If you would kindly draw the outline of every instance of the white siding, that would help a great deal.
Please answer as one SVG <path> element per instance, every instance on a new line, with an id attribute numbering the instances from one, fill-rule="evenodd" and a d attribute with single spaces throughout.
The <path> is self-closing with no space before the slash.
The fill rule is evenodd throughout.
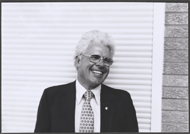
<path id="1" fill-rule="evenodd" d="M 93 3 L 89 3 L 2 3 L 2 132 L 33 132 L 35 124 L 38 106 L 43 90 L 48 87 L 59 84 L 67 83 L 75 80 L 76 76 L 76 72 L 73 63 L 74 46 L 75 47 L 83 33 L 88 31 L 97 29 L 111 34 L 115 40 L 116 44 L 116 53 L 114 59 L 114 63 L 107 79 L 104 83 L 113 87 L 129 91 L 132 97 L 136 109 L 139 124 L 140 132 L 151 132 L 152 77 L 153 35 L 154 3 Z"/>

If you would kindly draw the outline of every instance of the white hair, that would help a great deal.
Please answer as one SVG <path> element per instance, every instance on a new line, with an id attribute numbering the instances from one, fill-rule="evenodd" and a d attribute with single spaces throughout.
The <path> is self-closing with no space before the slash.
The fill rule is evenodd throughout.
<path id="1" fill-rule="evenodd" d="M 81 40 L 80 40 L 75 48 L 75 52 L 74 59 L 78 58 L 76 57 L 78 56 L 85 53 L 85 52 L 89 46 L 98 44 L 99 45 L 103 45 L 109 48 L 110 51 L 112 55 L 113 56 L 115 52 L 115 43 L 112 37 L 108 34 L 107 33 L 96 30 L 92 30 L 92 31 L 87 32 L 82 36 Z"/>

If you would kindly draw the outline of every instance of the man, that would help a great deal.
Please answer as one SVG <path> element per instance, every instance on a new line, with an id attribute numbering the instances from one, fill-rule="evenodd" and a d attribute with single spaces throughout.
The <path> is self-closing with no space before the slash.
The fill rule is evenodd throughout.
<path id="1" fill-rule="evenodd" d="M 107 77 L 109 73 L 109 69 L 113 62 L 114 48 L 114 42 L 112 38 L 106 33 L 95 30 L 84 34 L 78 44 L 75 51 L 75 65 L 77 72 L 77 77 L 76 81 L 63 85 L 56 86 L 47 88 L 44 92 L 41 99 L 39 106 L 36 124 L 35 132 L 89 132 L 138 132 L 138 125 L 135 110 L 129 93 L 126 91 L 115 89 L 102 84 Z"/>

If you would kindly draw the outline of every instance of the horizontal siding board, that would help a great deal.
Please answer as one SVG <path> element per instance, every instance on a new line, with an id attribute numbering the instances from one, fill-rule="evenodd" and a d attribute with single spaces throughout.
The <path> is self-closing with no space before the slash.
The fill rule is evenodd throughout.
<path id="1" fill-rule="evenodd" d="M 36 107 L 38 105 L 37 101 L 38 103 L 39 99 L 35 99 L 37 98 L 41 98 L 38 96 L 39 97 L 35 96 L 36 97 L 36 98 L 33 97 L 34 96 L 29 96 L 25 95 L 27 96 L 11 96 L 11 98 L 6 98 L 8 97 L 4 98 L 3 96 L 2 100 L 5 101 L 14 101 L 12 102 L 16 105 L 22 101 L 24 101 L 28 103 L 30 102 L 35 103 L 36 103 Z M 5 104 L 7 103 L 3 103 L 1 104 Z M 13 102 L 16 101 L 15 103 Z"/>
<path id="2" fill-rule="evenodd" d="M 42 48 L 45 50 L 50 47 L 53 46 L 55 47 L 52 49 L 57 49 L 56 45 L 60 46 L 61 48 L 64 44 L 64 43 L 68 45 L 73 45 L 73 48 L 78 42 L 79 41 L 75 39 L 71 39 L 75 37 L 70 37 L 70 41 L 69 38 L 62 40 L 64 39 L 58 40 L 48 40 L 48 43 L 47 41 L 43 39 L 33 40 L 32 38 L 28 38 L 24 39 L 21 40 L 17 38 L 10 40 L 9 41 L 9 37 L 4 37 L 6 36 L 2 35 L 3 37 L 2 42 L 2 46 L 3 48 L 11 46 L 24 45 L 26 46 L 27 45 L 41 46 L 47 45 L 47 48 Z M 142 37 L 136 38 L 127 38 L 127 36 L 118 38 L 120 39 L 115 38 L 113 39 L 117 39 L 116 46 L 117 47 L 118 45 L 123 46 L 129 45 L 137 46 L 142 45 L 147 46 L 151 46 L 152 42 L 151 38 L 143 39 Z M 5 44 L 7 45 L 4 45 Z"/>
<path id="3" fill-rule="evenodd" d="M 22 86 L 27 87 L 28 86 L 32 86 L 36 87 L 37 86 L 38 87 L 46 85 L 46 86 L 59 85 L 68 83 L 73 81 L 76 79 L 71 78 L 67 78 L 66 80 L 65 78 L 65 82 L 63 78 L 63 80 L 55 81 L 57 82 L 51 81 L 46 82 L 48 81 L 37 81 L 33 82 L 29 81 L 25 81 L 21 83 L 19 83 L 16 81 L 15 80 L 11 81 L 12 80 L 6 81 L 2 80 L 2 84 L 3 86 L 8 85 Z"/>
<path id="4" fill-rule="evenodd" d="M 147 18 L 152 16 L 153 14 L 154 13 L 145 11 L 141 10 L 137 10 L 132 12 L 122 12 L 118 11 L 118 8 L 117 11 L 111 10 L 108 12 L 101 12 L 101 14 L 99 14 L 99 17 L 107 17 L 111 15 L 114 17 L 124 17 L 122 16 L 129 17 L 134 17 L 138 16 L 140 17 L 144 16 L 147 17 Z M 78 17 L 84 17 L 89 16 L 87 17 L 93 16 L 93 13 L 95 16 L 97 11 L 91 11 L 85 12 L 87 11 L 72 12 L 71 10 L 66 12 L 63 10 L 64 11 L 60 14 L 56 14 L 61 16 Z M 11 12 L 11 15 L 8 9 L 6 13 L 5 11 L 2 15 L 3 18 L 5 19 L 9 17 L 12 17 L 13 15 L 18 16 L 18 15 L 23 13 L 24 12 L 20 10 L 20 11 Z M 28 16 L 26 17 L 35 17 L 34 14 L 35 12 L 35 15 L 38 15 L 39 11 L 35 11 L 31 12 L 27 12 Z M 52 10 L 53 13 L 56 13 L 61 11 L 60 8 L 59 10 L 55 11 L 57 10 Z M 85 9 L 84 6 L 83 9 Z M 90 25 L 89 23 L 88 25 Z"/>
<path id="5" fill-rule="evenodd" d="M 42 51 L 42 50 L 37 49 L 34 51 L 26 51 L 10 50 L 6 50 L 2 51 L 2 54 L 10 54 L 14 55 L 12 54 L 18 55 L 16 54 L 22 55 L 24 54 L 31 55 L 29 54 L 34 55 L 59 55 L 61 56 L 66 55 L 73 55 L 73 52 L 69 49 L 71 51 L 57 50 L 46 50 Z M 128 50 L 127 52 L 125 51 L 120 51 L 120 52 L 115 54 L 115 56 L 131 56 L 129 57 L 136 56 L 143 56 L 147 57 L 152 55 L 152 51 L 151 50 L 145 51 L 138 51 L 132 50 L 134 51 Z"/>
<path id="6" fill-rule="evenodd" d="M 151 51 L 147 52 L 136 52 L 126 51 L 128 52 L 124 52 L 116 53 L 115 56 L 122 57 L 126 57 L 124 56 L 128 57 L 126 56 L 131 57 L 148 57 L 152 56 L 152 52 Z"/>
<path id="7" fill-rule="evenodd" d="M 61 45 L 57 46 L 57 49 L 56 47 L 52 45 L 44 49 L 44 45 L 39 46 L 35 45 L 24 45 L 20 46 L 18 45 L 14 47 L 14 45 L 10 46 L 6 46 L 6 45 L 2 48 L 7 49 L 9 49 L 9 51 L 7 50 L 2 51 L 6 53 L 11 53 L 12 50 L 12 52 L 16 52 L 23 54 L 21 53 L 28 52 L 33 53 L 33 51 L 37 51 L 38 53 L 38 51 L 42 53 L 44 53 L 45 50 L 46 52 L 51 54 L 53 51 L 55 54 L 55 50 L 57 52 L 62 52 L 67 51 L 67 50 L 72 52 L 72 50 L 76 47 L 71 46 L 70 48 L 68 45 L 68 47 L 65 45 Z M 121 46 L 117 45 L 116 47 L 116 51 L 137 51 L 148 52 L 152 51 L 152 46 L 139 46 L 141 45 L 137 46 Z M 50 50 L 47 49 L 51 49 L 51 53 L 50 51 L 49 53 Z"/>
<path id="8" fill-rule="evenodd" d="M 9 7 L 11 7 L 15 10 L 13 11 L 29 11 L 27 12 L 36 11 L 43 10 L 51 12 L 49 10 L 50 6 L 55 12 L 55 10 L 61 11 L 59 10 L 69 11 L 74 10 L 78 12 L 81 11 L 93 11 L 92 8 L 96 8 L 97 9 L 96 11 L 98 12 L 103 11 L 107 11 L 111 9 L 113 10 L 122 11 L 122 10 L 127 11 L 132 11 L 136 12 L 139 11 L 135 9 L 138 9 L 143 11 L 148 11 L 148 12 L 153 10 L 153 6 L 152 3 L 145 3 L 147 4 L 142 3 L 138 3 L 132 4 L 124 3 L 116 4 L 115 2 L 113 3 L 102 3 L 101 1 L 101 4 L 93 3 L 86 3 L 80 4 L 82 3 L 66 3 L 68 4 L 63 3 L 59 3 L 55 4 L 56 3 L 51 3 L 51 5 L 48 4 L 50 3 L 45 4 L 41 3 L 28 3 L 30 4 L 22 3 L 17 5 L 15 4 L 11 5 L 11 4 L 6 5 L 6 3 L 3 4 L 3 10 L 7 10 L 10 11 Z M 39 10 L 34 10 L 33 6 L 34 7 L 35 7 Z M 21 6 L 23 7 L 20 7 Z"/>
<path id="9" fill-rule="evenodd" d="M 149 124 L 151 122 L 150 119 L 143 119 L 139 118 L 138 123 L 147 124 Z M 151 127 L 147 125 L 146 127 L 148 128 Z M 145 126 L 144 125 L 144 127 L 145 127 Z"/>
<path id="10" fill-rule="evenodd" d="M 27 115 L 28 111 L 30 113 L 36 113 L 37 112 L 36 107 L 34 110 L 34 107 L 26 107 L 28 108 L 19 106 L 15 107 L 17 106 L 11 107 L 10 106 L 8 107 L 6 106 L 2 111 L 6 112 L 7 115 L 8 113 L 8 111 L 12 111 L 16 112 L 17 111 L 20 117 L 21 116 L 25 116 L 22 114 L 21 113 L 22 110 L 24 114 L 25 112 Z M 30 103 L 30 101 L 27 102 Z M 19 99 L 18 102 L 20 101 Z M 13 99 L 12 101 L 14 101 Z M 21 101 L 23 101 L 22 99 Z M 2 113 L 3 115 L 3 112 Z"/>
<path id="11" fill-rule="evenodd" d="M 111 15 L 119 17 L 127 16 L 128 18 L 129 16 L 132 17 L 141 16 L 146 15 L 147 19 L 148 17 L 150 18 L 153 13 L 152 12 L 142 11 L 144 10 L 139 11 L 129 12 L 121 12 L 117 9 L 114 13 L 114 10 L 110 10 L 109 12 L 103 12 L 100 14 L 98 15 L 101 17 L 109 17 L 107 16 Z M 57 10 L 52 10 L 51 12 L 55 13 L 61 11 L 63 11 L 61 14 L 56 14 L 58 17 L 58 15 L 61 16 L 78 17 L 82 17 L 89 16 L 89 17 L 97 14 L 96 11 L 90 11 L 86 12 L 86 11 L 73 12 L 70 10 L 66 12 L 66 11 L 63 10 L 67 9 L 64 7 L 65 9 L 62 10 L 60 9 L 56 11 Z M 16 15 L 22 14 L 23 9 L 22 11 L 8 12 L 8 9 L 7 12 L 4 12 L 3 15 L 6 15 L 2 17 L 8 17 L 12 15 L 18 16 Z M 39 11 L 35 10 L 32 12 L 28 12 L 30 11 L 24 10 L 26 11 L 28 16 L 25 17 L 35 17 L 34 14 L 37 14 L 40 18 L 41 14 L 39 16 Z M 83 8 L 84 9 L 85 9 L 84 5 Z M 47 15 L 51 15 L 53 14 L 49 14 Z M 41 17 L 45 17 L 47 16 L 43 16 Z M 50 7 L 49 7 L 50 9 L 52 8 Z M 46 15 L 48 14 L 43 14 Z M 7 15 L 9 16 L 6 16 Z"/>
<path id="12" fill-rule="evenodd" d="M 149 127 L 147 130 L 146 128 L 141 128 L 140 127 L 139 132 L 151 132 Z"/>
<path id="13" fill-rule="evenodd" d="M 125 84 L 134 85 L 132 84 L 137 85 L 135 84 L 142 85 L 151 85 L 151 80 L 143 80 L 145 81 L 141 80 L 126 80 L 118 79 L 120 80 L 115 79 L 111 80 L 112 79 L 107 79 L 106 83 L 109 84 L 110 83 L 117 84 L 115 83 L 120 84 Z"/>
<path id="14" fill-rule="evenodd" d="M 151 74 L 151 73 L 150 69 L 123 69 L 121 68 L 120 70 L 116 70 L 115 68 L 115 70 L 113 69 L 109 72 L 111 73 L 115 73 L 118 74 L 116 73 L 121 74 Z"/>
<path id="15" fill-rule="evenodd" d="M 37 44 L 24 44 L 26 43 L 22 44 L 9 44 L 3 45 L 3 48 L 6 49 L 14 50 L 16 49 L 18 51 L 30 51 L 28 50 L 29 48 L 31 52 L 32 50 L 41 49 L 42 52 L 47 49 L 47 50 L 50 49 L 53 51 L 61 49 L 62 49 L 66 50 L 64 49 L 73 50 L 75 48 L 74 43 L 73 41 L 73 45 L 64 45 L 60 43 L 61 44 L 46 44 L 44 48 L 44 45 L 39 43 Z M 124 49 L 125 50 L 136 50 L 141 51 L 148 50 L 152 50 L 152 46 L 150 45 L 140 45 L 142 44 L 136 45 L 123 45 L 117 44 L 116 46 L 116 50 L 120 50 L 120 51 Z M 77 42 L 76 43 L 77 45 Z"/>
<path id="16" fill-rule="evenodd" d="M 106 22 L 110 21 L 114 23 L 117 22 L 121 21 L 124 22 L 136 22 L 138 23 L 139 21 L 146 22 L 151 22 L 152 20 L 152 15 L 147 15 L 135 16 L 135 17 L 131 15 L 126 16 L 119 14 L 121 15 L 112 15 L 110 12 L 110 15 L 101 15 L 100 13 L 99 17 L 101 18 L 101 22 Z M 100 21 L 95 17 L 94 16 L 98 14 L 93 15 L 93 13 L 90 14 L 92 15 L 86 15 L 82 14 L 82 16 L 80 15 L 70 15 L 68 14 L 64 16 L 59 16 L 59 22 L 64 22 L 66 23 L 72 21 L 84 22 L 91 22 L 95 23 Z M 54 20 L 52 17 L 51 19 L 46 16 L 39 16 L 37 11 L 36 14 L 33 11 L 32 14 L 33 15 L 27 14 L 26 19 L 29 23 L 27 24 L 34 23 L 40 23 L 44 22 L 46 23 L 53 22 Z M 5 16 L 4 17 L 6 21 L 6 18 L 10 18 L 10 20 L 14 20 L 16 19 L 18 15 L 10 14 Z M 53 12 L 52 14 L 51 12 L 51 16 L 55 13 L 57 12 Z M 35 19 L 37 16 L 38 18 L 35 21 Z M 68 18 L 63 18 L 66 17 Z"/>
<path id="17" fill-rule="evenodd" d="M 142 118 L 146 118 L 150 119 L 149 113 L 137 113 L 137 117 Z"/>
<path id="18" fill-rule="evenodd" d="M 149 108 L 141 108 L 137 107 L 136 110 L 136 112 L 143 113 L 151 113 L 151 109 Z"/>
<path id="19" fill-rule="evenodd" d="M 138 80 L 142 79 L 147 80 L 151 80 L 151 74 L 121 74 L 117 75 L 119 74 L 113 74 L 113 73 L 110 75 L 108 75 L 108 79 L 115 79 L 113 78 L 120 79 L 138 79 Z"/>
<path id="20" fill-rule="evenodd" d="M 10 131 L 9 131 L 10 133 L 16 133 L 16 132 L 21 133 L 21 131 L 23 132 L 24 131 L 24 132 L 28 132 L 29 129 L 30 129 L 31 126 L 26 127 L 26 126 L 21 130 L 20 127 L 3 123 L 3 126 L 5 126 L 5 127 L 2 129 L 2 131 L 6 131 L 7 129 L 10 129 Z M 6 127 L 6 126 L 11 126 L 11 127 Z M 33 127 L 33 128 L 35 128 Z M 33 126 L 34 126 L 34 125 Z"/>
<path id="21" fill-rule="evenodd" d="M 33 98 L 32 97 L 36 98 L 34 97 L 41 97 L 42 91 L 41 92 L 38 88 L 35 93 L 35 89 L 32 93 L 32 87 L 29 91 L 28 87 L 26 90 L 18 88 L 13 89 L 13 87 L 11 91 L 8 91 L 10 90 L 4 91 L 2 93 L 3 97 L 4 96 L 8 95 L 7 96 L 9 95 L 16 99 L 19 95 L 20 96 L 22 97 L 19 98 L 24 98 L 22 96 L 24 96 L 25 94 L 28 98 L 29 99 Z M 5 99 L 10 100 L 10 98 L 2 97 L 3 101 Z M 5 102 L 1 102 L 4 104 L 7 104 L 6 100 Z M 37 90 L 39 93 L 40 94 L 36 94 Z M 24 104 L 25 104 L 25 102 L 21 103 Z"/>
<path id="22" fill-rule="evenodd" d="M 16 117 L 17 116 L 18 117 L 23 116 L 21 117 L 31 118 L 35 117 L 37 114 L 37 108 L 36 111 L 31 111 L 25 112 L 27 111 L 22 109 L 20 110 L 14 111 L 14 112 L 9 110 L 9 109 L 5 110 L 2 110 L 2 114 L 5 114 Z M 22 110 L 24 111 L 21 111 Z"/>
<path id="23" fill-rule="evenodd" d="M 139 107 L 149 107 L 150 109 L 151 102 L 139 102 L 135 101 L 133 102 L 134 106 Z M 138 114 L 137 112 L 137 116 L 139 117 L 146 118 L 144 117 L 149 118 L 150 118 L 150 115 L 146 113 L 140 113 Z"/>
<path id="24" fill-rule="evenodd" d="M 2 100 L 7 102 L 1 104 L 5 105 L 7 106 L 4 106 L 3 110 L 8 110 L 10 106 L 11 107 L 13 108 L 11 109 L 17 109 L 17 110 L 21 108 L 19 107 L 27 107 L 27 106 L 35 109 L 38 105 L 38 103 L 36 102 L 39 102 L 40 99 L 35 99 L 38 100 L 39 101 L 36 101 L 33 99 L 29 99 L 32 97 L 28 96 L 27 97 L 29 98 L 25 99 L 27 98 L 23 98 L 19 100 L 15 99 L 15 97 L 11 100 L 12 99 L 6 100 L 8 99 L 2 99 Z M 39 98 L 42 96 L 35 96 L 35 98 Z M 22 102 L 23 99 L 24 102 Z M 17 102 L 14 102 L 15 101 Z"/>
<path id="25" fill-rule="evenodd" d="M 18 126 L 26 127 L 30 128 L 32 126 L 34 129 L 34 123 L 32 122 L 27 122 L 15 121 L 11 121 L 6 123 L 8 124 L 6 125 L 11 126 L 15 126 L 20 127 Z M 20 131 L 21 131 L 21 130 L 20 129 Z"/>
<path id="26" fill-rule="evenodd" d="M 19 25 L 24 24 L 24 22 L 15 22 L 14 24 L 4 21 L 7 23 L 3 23 L 4 28 L 5 27 L 8 27 L 5 31 L 3 27 L 2 30 L 3 32 L 4 30 L 4 34 L 3 35 L 11 34 L 14 35 L 17 31 L 21 30 L 27 32 L 25 33 L 33 32 L 33 33 L 37 31 L 38 34 L 43 34 L 42 30 L 48 32 L 48 34 L 60 34 L 67 36 L 68 38 L 72 38 L 68 36 L 73 33 L 69 32 L 69 34 L 65 34 L 62 30 L 64 29 L 68 29 L 67 30 L 72 28 L 79 29 L 84 28 L 88 29 L 92 27 L 101 28 L 101 29 L 104 28 L 108 30 L 108 28 L 117 29 L 127 29 L 130 31 L 136 30 L 138 29 L 142 32 L 143 32 L 142 30 L 148 31 L 149 32 L 151 31 L 152 23 L 150 22 L 140 22 L 140 21 L 135 23 L 131 22 L 125 23 L 127 22 L 110 23 L 112 24 L 107 25 L 107 22 L 101 23 L 98 22 L 94 23 L 87 24 L 74 22 L 67 23 L 63 25 L 62 23 L 58 23 L 52 27 L 49 26 L 53 26 L 52 25 L 48 23 L 44 23 L 44 24 L 37 27 L 40 29 L 35 30 L 29 27 L 28 29 L 28 27 L 25 29 L 21 29 L 15 28 L 17 29 L 12 29 L 10 28 L 14 28 Z M 75 31 L 74 30 L 73 36 L 79 36 L 80 33 Z M 30 23 L 29 22 L 30 26 L 35 26 L 39 23 L 32 22 L 34 23 Z M 116 33 L 118 34 L 113 37 L 117 39 L 118 37 L 121 38 L 117 35 L 123 35 L 123 33 Z M 14 33 L 9 33 L 10 30 L 15 31 Z M 49 27 L 51 28 L 46 28 Z M 30 31 L 27 31 L 28 30 Z"/>
<path id="27" fill-rule="evenodd" d="M 140 96 L 132 96 L 132 98 L 134 101 L 141 102 L 151 102 L 151 96 L 142 96 L 144 97 Z M 137 106 L 136 110 L 139 111 L 137 110 L 142 108 L 140 107 L 138 108 Z M 150 110 L 150 109 L 149 108 L 149 110 Z"/>
<path id="28" fill-rule="evenodd" d="M 150 129 L 150 126 L 147 124 L 143 124 L 141 125 L 140 123 L 139 127 L 143 129 Z"/>
<path id="29" fill-rule="evenodd" d="M 2 119 L 3 121 L 10 122 L 14 121 L 17 122 L 15 121 L 19 122 L 17 121 L 24 122 L 35 122 L 36 120 L 36 119 L 32 117 L 30 118 L 21 117 L 15 116 L 8 116 Z"/>
<path id="30" fill-rule="evenodd" d="M 80 28 L 76 28 L 75 30 L 72 30 L 68 28 L 60 28 L 56 27 L 51 29 L 47 29 L 43 30 L 43 29 L 39 26 L 38 30 L 30 28 L 27 29 L 23 27 L 24 28 L 17 28 L 17 29 L 13 27 L 6 28 L 5 30 L 3 29 L 2 28 L 3 36 L 5 37 L 9 35 L 10 37 L 11 35 L 13 39 L 20 37 L 26 37 L 24 38 L 33 37 L 44 39 L 44 37 L 50 37 L 50 39 L 61 39 L 61 37 L 65 39 L 71 38 L 72 32 L 75 33 L 77 29 L 78 32 L 77 33 L 87 31 L 91 30 L 90 29 L 85 27 Z M 131 30 L 126 28 L 120 28 L 114 27 L 116 28 L 112 28 L 112 34 L 119 34 L 123 35 L 123 34 L 128 38 L 134 38 L 134 33 L 137 37 L 137 38 L 141 37 L 142 38 L 147 38 L 151 39 L 152 29 L 144 29 L 134 28 Z M 110 31 L 109 29 L 113 26 L 108 27 L 107 25 L 107 28 L 103 26 L 100 26 L 98 25 L 97 29 L 105 29 L 103 30 L 108 32 Z M 29 26 L 33 27 L 35 26 L 31 25 Z M 64 34 L 67 33 L 68 31 L 68 34 Z M 44 31 L 46 33 L 43 33 Z M 71 35 L 70 36 L 70 37 L 67 36 Z M 121 35 L 120 39 L 122 37 Z M 35 23 L 34 25 L 36 25 Z M 125 30 L 127 29 L 127 31 Z M 43 31 L 42 33 L 42 29 Z M 143 35 L 140 35 L 141 34 Z"/>
<path id="31" fill-rule="evenodd" d="M 41 14 L 42 14 L 46 15 L 51 12 L 51 11 L 55 12 L 62 11 L 74 11 L 70 13 L 75 13 L 86 12 L 86 10 L 90 12 L 95 12 L 96 10 L 92 10 L 92 8 L 97 8 L 97 13 L 98 12 L 107 12 L 107 10 L 112 9 L 111 11 L 113 12 L 114 10 L 118 12 L 118 13 L 122 11 L 120 10 L 129 11 L 138 12 L 140 11 L 135 9 L 139 9 L 142 11 L 147 12 L 153 10 L 152 2 L 150 5 L 146 5 L 149 3 L 144 4 L 136 5 L 140 3 L 136 3 L 132 5 L 128 3 L 116 4 L 118 3 L 109 3 L 103 4 L 102 2 L 98 4 L 99 3 L 84 4 L 84 3 L 80 5 L 80 3 L 74 3 L 70 4 L 63 2 L 65 3 L 60 3 L 53 5 L 55 3 L 50 3 L 45 6 L 44 3 L 41 5 L 39 5 L 39 3 L 36 5 L 29 4 L 25 5 L 22 2 L 22 5 L 10 5 L 6 6 L 4 3 L 3 8 L 4 11 L 11 12 L 11 8 L 10 10 L 8 7 L 12 7 L 12 10 L 14 10 L 16 12 L 20 12 L 24 10 L 24 11 L 29 12 L 33 11 L 34 12 L 39 12 L 40 10 Z M 42 10 L 46 11 L 47 13 L 43 13 Z M 124 13 L 122 14 L 128 14 L 126 13 L 128 12 Z M 50 8 L 51 10 L 48 9 Z M 73 12 L 76 11 L 78 12 Z M 23 7 L 20 7 L 21 6 Z M 108 13 L 109 15 L 109 12 Z"/>

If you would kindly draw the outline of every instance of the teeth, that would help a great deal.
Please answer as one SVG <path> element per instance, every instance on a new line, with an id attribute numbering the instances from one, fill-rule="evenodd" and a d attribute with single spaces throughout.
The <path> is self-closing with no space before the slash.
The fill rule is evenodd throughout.
<path id="1" fill-rule="evenodd" d="M 94 70 L 93 72 L 95 73 L 102 74 L 102 72 Z"/>

